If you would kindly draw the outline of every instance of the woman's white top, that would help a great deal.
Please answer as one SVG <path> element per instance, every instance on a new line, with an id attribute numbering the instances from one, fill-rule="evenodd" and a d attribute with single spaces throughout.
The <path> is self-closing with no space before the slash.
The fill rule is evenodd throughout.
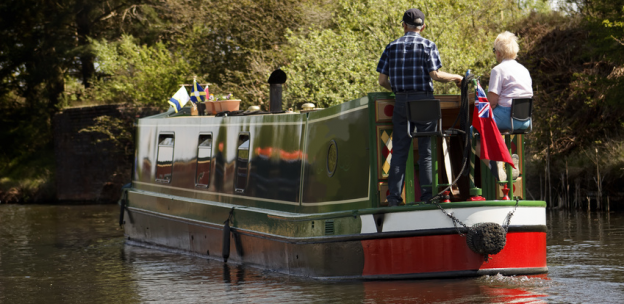
<path id="1" fill-rule="evenodd" d="M 488 91 L 499 95 L 498 105 L 505 107 L 511 107 L 512 99 L 525 98 L 529 98 L 533 96 L 532 85 L 532 80 L 528 70 L 522 65 L 515 60 L 511 59 L 506 59 L 492 69 L 490 78 Z"/>

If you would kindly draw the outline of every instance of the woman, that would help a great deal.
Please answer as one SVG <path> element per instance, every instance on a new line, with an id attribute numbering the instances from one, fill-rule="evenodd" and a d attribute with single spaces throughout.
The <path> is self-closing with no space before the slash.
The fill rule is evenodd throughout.
<path id="1" fill-rule="evenodd" d="M 487 97 L 493 110 L 495 120 L 499 129 L 504 130 L 512 129 L 510 120 L 512 99 L 530 98 L 533 97 L 532 82 L 529 72 L 526 68 L 515 60 L 519 49 L 516 35 L 507 31 L 498 35 L 495 41 L 493 50 L 495 54 L 498 65 L 493 68 L 491 72 Z M 514 129 L 527 129 L 530 125 L 530 121 L 523 122 L 514 120 Z"/>

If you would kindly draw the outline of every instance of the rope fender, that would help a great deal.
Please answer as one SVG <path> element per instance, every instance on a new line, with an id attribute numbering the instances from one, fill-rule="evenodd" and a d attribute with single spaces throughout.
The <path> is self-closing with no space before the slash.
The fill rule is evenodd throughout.
<path id="1" fill-rule="evenodd" d="M 478 223 L 470 227 L 469 227 L 451 213 L 447 211 L 438 203 L 434 203 L 444 214 L 452 220 L 454 226 L 461 237 L 466 236 L 466 241 L 468 246 L 473 252 L 484 255 L 486 263 L 489 259 L 489 255 L 498 253 L 505 247 L 506 241 L 506 235 L 508 231 L 511 219 L 516 211 L 519 204 L 519 198 L 515 196 L 516 202 L 514 209 L 508 213 L 503 222 L 502 226 L 496 223 Z M 467 232 L 463 233 L 459 226 L 462 226 Z"/>
<path id="2" fill-rule="evenodd" d="M 469 230 L 466 237 L 466 242 L 469 248 L 476 253 L 484 255 L 493 255 L 498 253 L 505 247 L 506 241 L 506 231 L 502 226 L 496 223 L 489 222 L 487 223 L 479 223 L 472 226 L 472 229 Z"/>

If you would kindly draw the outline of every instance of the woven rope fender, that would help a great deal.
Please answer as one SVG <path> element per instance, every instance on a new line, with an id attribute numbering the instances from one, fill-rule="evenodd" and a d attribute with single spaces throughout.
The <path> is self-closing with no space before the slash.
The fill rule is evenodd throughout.
<path id="1" fill-rule="evenodd" d="M 506 231 L 502 226 L 496 223 L 477 223 L 469 231 L 466 238 L 466 241 L 469 248 L 476 253 L 486 255 L 491 255 L 499 253 L 504 247 L 506 243 Z"/>

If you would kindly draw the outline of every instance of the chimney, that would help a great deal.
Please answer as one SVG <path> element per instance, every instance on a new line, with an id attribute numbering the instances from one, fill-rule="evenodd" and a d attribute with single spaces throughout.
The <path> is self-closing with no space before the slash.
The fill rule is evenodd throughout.
<path id="1" fill-rule="evenodd" d="M 287 77 L 284 71 L 278 68 L 277 70 L 273 71 L 268 80 L 268 82 L 270 85 L 270 112 L 275 113 L 283 112 L 282 107 L 282 84 L 286 82 Z"/>

